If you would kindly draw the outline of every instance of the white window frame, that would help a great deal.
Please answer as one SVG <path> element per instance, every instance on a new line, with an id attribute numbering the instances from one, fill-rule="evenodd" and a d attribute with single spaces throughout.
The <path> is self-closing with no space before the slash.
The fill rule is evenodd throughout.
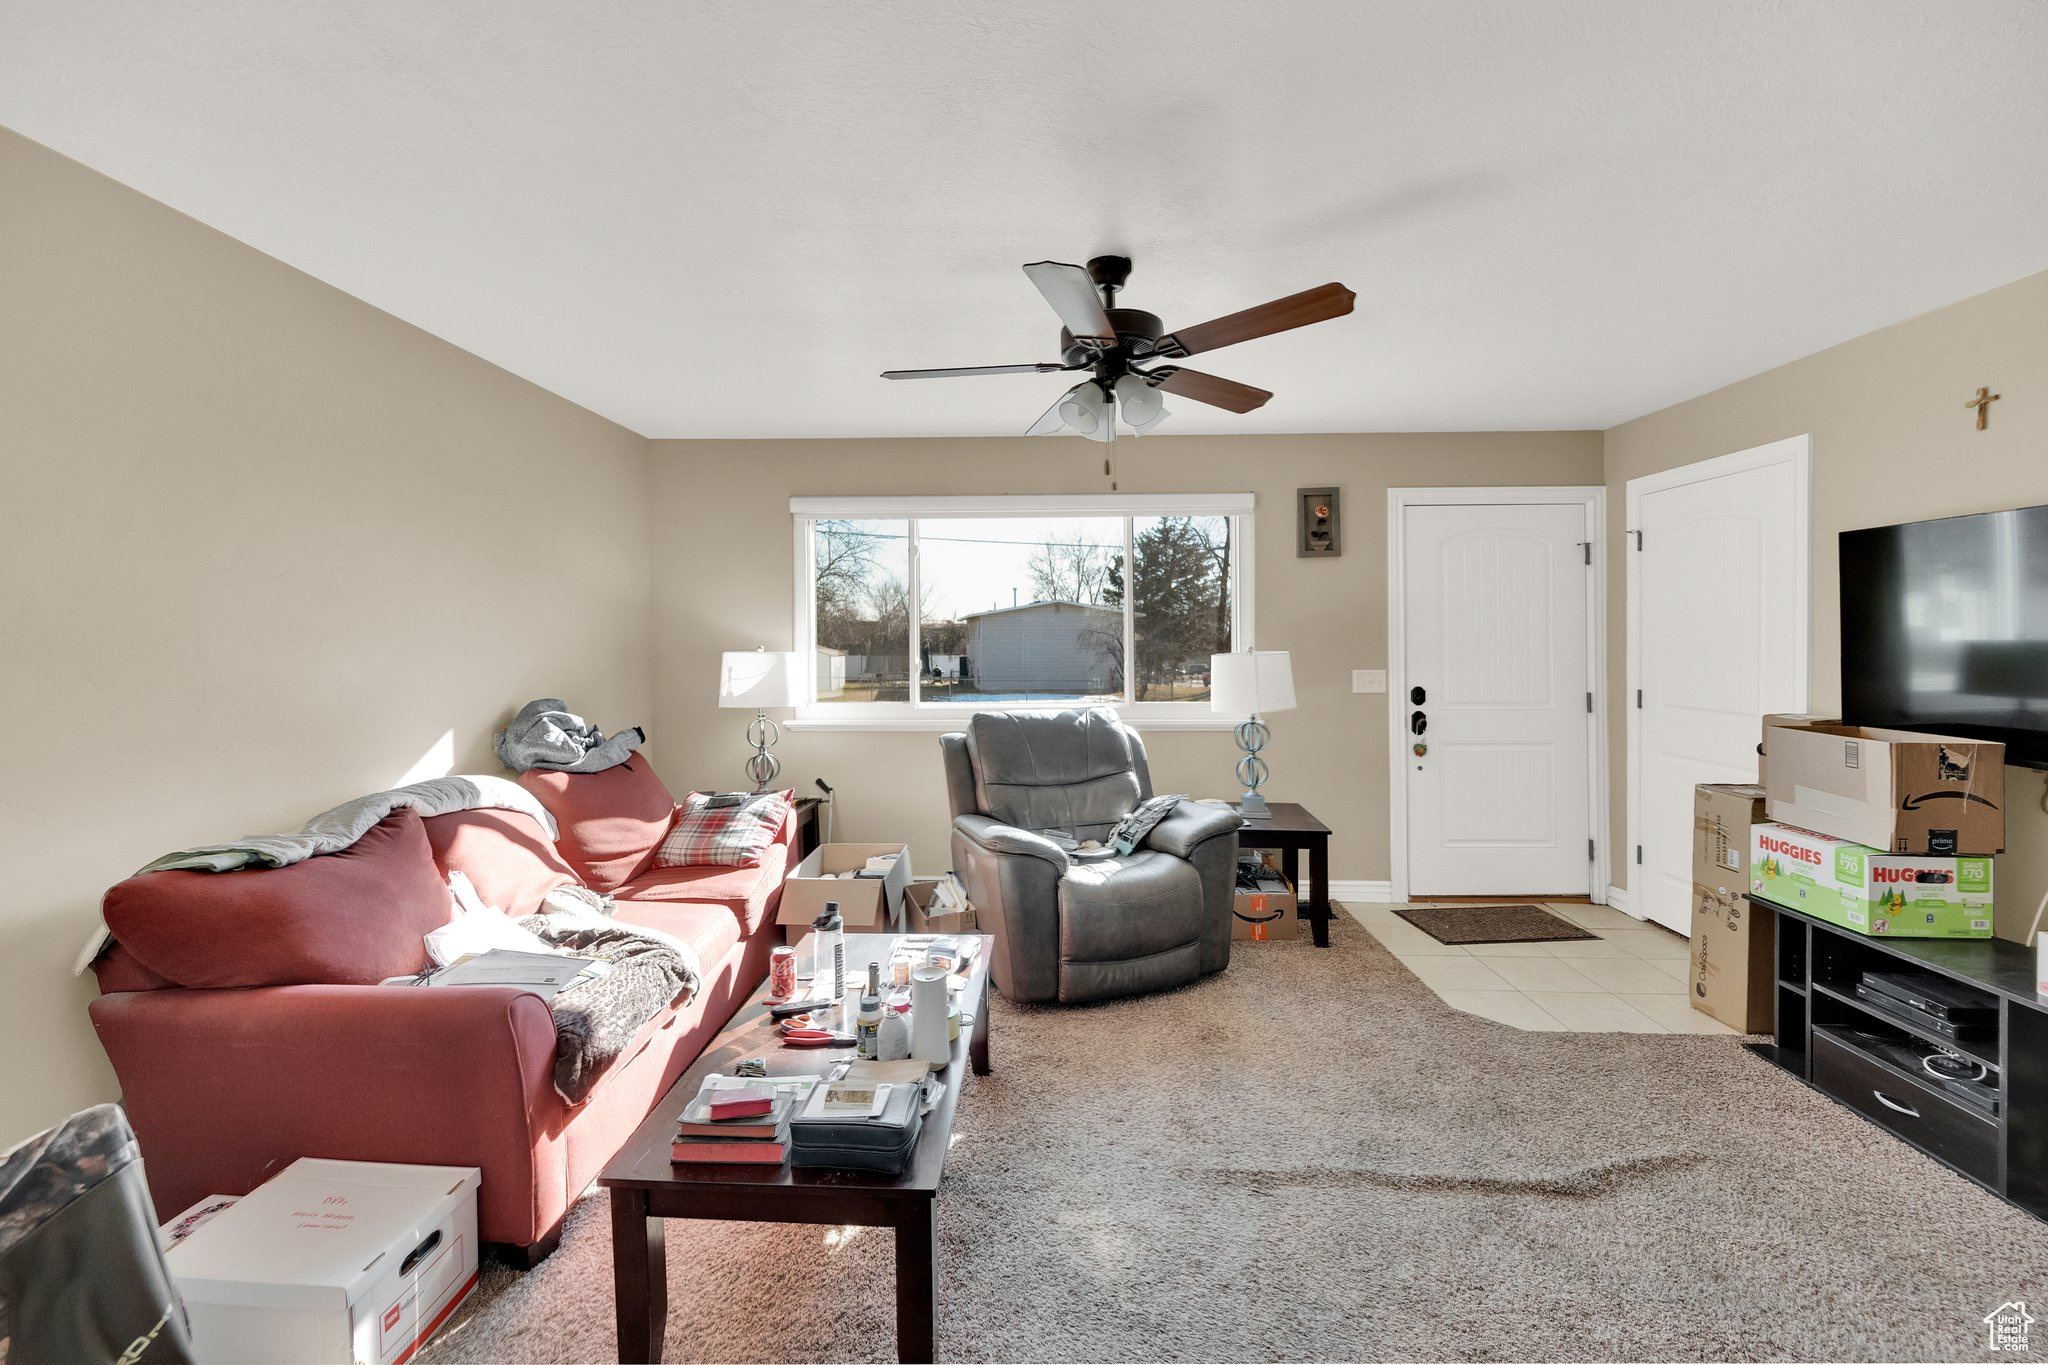
<path id="1" fill-rule="evenodd" d="M 1232 520 L 1232 641 L 1237 649 L 1254 648 L 1254 547 L 1255 495 L 1248 493 L 1176 494 L 792 497 L 789 504 L 794 526 L 793 633 L 795 651 L 810 661 L 816 658 L 814 583 L 815 523 L 822 520 L 906 519 L 910 527 L 910 592 L 916 602 L 919 569 L 918 520 L 1035 517 L 1093 517 L 1226 516 Z M 958 729 L 965 719 L 988 704 L 928 702 L 818 702 L 815 698 L 815 666 L 805 669 L 811 698 L 787 725 L 796 730 L 888 731 L 942 731 Z M 1209 711 L 1205 704 L 1192 702 L 1124 702 L 1113 703 L 1120 715 L 1151 730 L 1228 730 L 1248 717 Z M 1010 710 L 1061 710 L 1076 705 L 1072 699 L 1003 704 Z M 913 611 L 907 662 L 920 656 L 919 624 Z M 1125 660 L 1134 660 L 1131 615 L 1125 611 Z M 1131 563 L 1130 529 L 1126 522 L 1125 563 Z M 1127 698 L 1134 669 L 1125 667 Z"/>

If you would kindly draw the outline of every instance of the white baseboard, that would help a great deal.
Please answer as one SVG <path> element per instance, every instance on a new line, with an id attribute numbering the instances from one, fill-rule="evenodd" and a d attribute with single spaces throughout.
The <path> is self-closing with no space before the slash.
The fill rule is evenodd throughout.
<path id="1" fill-rule="evenodd" d="M 1605 902 L 1608 906 L 1626 913 L 1630 913 L 1628 895 L 1627 890 L 1610 885 L 1605 891 Z"/>
<path id="2" fill-rule="evenodd" d="M 1382 904 L 1391 903 L 1392 899 L 1390 882 L 1386 880 L 1369 881 L 1361 880 L 1334 881 L 1330 882 L 1330 896 L 1333 901 Z"/>

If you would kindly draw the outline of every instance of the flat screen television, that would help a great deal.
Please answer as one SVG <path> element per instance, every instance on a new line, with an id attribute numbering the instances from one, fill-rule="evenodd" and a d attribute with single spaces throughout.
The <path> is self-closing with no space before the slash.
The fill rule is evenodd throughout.
<path id="1" fill-rule="evenodd" d="M 2048 505 L 1843 532 L 1840 537 L 1843 720 L 1849 724 L 1940 732 L 2004 742 L 2010 764 L 2048 769 Z"/>

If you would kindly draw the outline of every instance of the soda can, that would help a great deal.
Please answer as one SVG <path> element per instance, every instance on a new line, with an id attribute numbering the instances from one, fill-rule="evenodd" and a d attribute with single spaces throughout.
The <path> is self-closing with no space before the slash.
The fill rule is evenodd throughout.
<path id="1" fill-rule="evenodd" d="M 777 1000 L 788 1000 L 795 995 L 797 978 L 796 955 L 794 947 L 778 946 L 772 950 L 770 966 L 770 996 Z"/>

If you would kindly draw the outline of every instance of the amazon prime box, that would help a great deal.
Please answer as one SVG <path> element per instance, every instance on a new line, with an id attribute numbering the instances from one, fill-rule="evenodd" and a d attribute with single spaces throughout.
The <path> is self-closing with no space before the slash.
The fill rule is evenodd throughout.
<path id="1" fill-rule="evenodd" d="M 2000 743 L 1769 715 L 1763 721 L 1762 771 L 1769 818 L 1888 853 L 1946 857 L 1996 854 L 2004 850 L 2004 746 Z"/>

